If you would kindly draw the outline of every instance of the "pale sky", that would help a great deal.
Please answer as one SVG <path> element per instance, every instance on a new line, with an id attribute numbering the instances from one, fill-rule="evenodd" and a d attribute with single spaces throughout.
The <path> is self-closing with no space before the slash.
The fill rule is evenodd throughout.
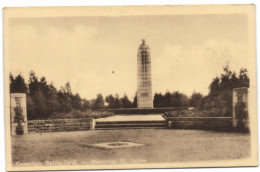
<path id="1" fill-rule="evenodd" d="M 9 33 L 8 40 L 10 47 L 8 47 L 10 60 L 11 70 L 14 75 L 22 73 L 27 82 L 31 69 L 35 72 L 38 77 L 45 76 L 48 82 L 53 82 L 56 88 L 59 88 L 69 81 L 74 93 L 78 92 L 80 96 L 89 100 L 96 97 L 97 93 L 101 93 L 105 96 L 117 93 L 121 96 L 125 93 L 132 99 L 137 89 L 137 49 L 144 37 L 151 50 L 153 92 L 179 91 L 190 96 L 194 90 L 205 95 L 208 93 L 208 87 L 213 78 L 221 73 L 224 65 L 229 64 L 232 70 L 239 72 L 240 67 L 248 68 L 248 28 L 246 15 L 234 14 L 224 14 L 222 15 L 183 15 L 161 16 L 135 16 L 113 17 L 80 17 L 48 18 L 15 18 L 10 20 L 9 25 Z"/>

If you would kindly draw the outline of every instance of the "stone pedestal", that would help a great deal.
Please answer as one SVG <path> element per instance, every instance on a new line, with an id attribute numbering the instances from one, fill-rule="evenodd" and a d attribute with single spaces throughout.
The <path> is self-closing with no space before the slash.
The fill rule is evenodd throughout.
<path id="1" fill-rule="evenodd" d="M 18 127 L 23 128 L 23 134 L 28 134 L 27 117 L 26 97 L 26 94 L 24 93 L 11 93 L 10 104 L 10 111 L 11 117 L 10 115 L 11 129 L 11 135 L 17 135 L 17 131 L 16 133 Z M 18 116 L 20 115 L 21 117 Z"/>
<path id="2" fill-rule="evenodd" d="M 172 121 L 169 120 L 167 124 L 168 129 L 169 128 L 172 128 Z"/>
<path id="3" fill-rule="evenodd" d="M 90 130 L 94 130 L 95 128 L 96 123 L 95 119 L 91 119 L 90 124 Z"/>
<path id="4" fill-rule="evenodd" d="M 237 88 L 233 89 L 233 98 L 232 102 L 233 110 L 232 108 L 233 118 L 233 127 L 239 127 L 239 122 L 242 122 L 244 126 L 244 128 L 249 129 L 249 122 L 248 105 L 248 88 L 246 87 L 239 87 L 241 88 Z M 241 113 L 236 113 L 236 106 L 238 106 L 240 104 L 242 110 L 240 111 L 244 111 Z"/>

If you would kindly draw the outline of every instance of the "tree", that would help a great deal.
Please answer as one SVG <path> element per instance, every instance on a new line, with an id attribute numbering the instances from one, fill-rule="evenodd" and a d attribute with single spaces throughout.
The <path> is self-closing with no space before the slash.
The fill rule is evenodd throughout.
<path id="1" fill-rule="evenodd" d="M 184 107 L 188 106 L 189 102 L 189 101 L 188 97 L 184 94 L 177 91 L 171 94 L 171 103 L 170 107 Z"/>
<path id="2" fill-rule="evenodd" d="M 137 94 L 135 93 L 134 99 L 132 105 L 133 108 L 137 108 Z"/>
<path id="3" fill-rule="evenodd" d="M 194 91 L 191 97 L 189 105 L 193 107 L 200 107 L 201 106 L 201 102 L 203 98 L 203 95 L 200 93 L 198 93 Z"/>
<path id="4" fill-rule="evenodd" d="M 178 107 L 185 107 L 189 106 L 189 100 L 188 96 L 182 93 L 180 93 L 180 106 Z"/>
<path id="5" fill-rule="evenodd" d="M 170 106 L 174 104 L 173 101 L 171 93 L 170 93 L 168 90 L 164 96 L 164 101 L 163 101 L 164 103 L 163 107 L 172 107 Z"/>
<path id="6" fill-rule="evenodd" d="M 171 94 L 168 90 L 165 94 L 165 95 L 160 94 L 162 93 L 155 93 L 154 98 L 154 107 L 185 107 L 189 105 L 189 98 L 184 94 L 177 91 L 172 93 Z"/>
<path id="7" fill-rule="evenodd" d="M 36 108 L 34 103 L 31 97 L 29 96 L 28 95 L 26 100 L 27 110 L 27 116 L 28 120 L 32 120 L 37 118 L 36 113 Z"/>
<path id="8" fill-rule="evenodd" d="M 120 100 L 119 94 L 116 93 L 114 99 L 114 108 L 121 108 L 122 106 Z"/>
<path id="9" fill-rule="evenodd" d="M 45 119 L 49 116 L 51 115 L 48 110 L 47 101 L 41 89 L 40 89 L 36 91 L 32 98 L 36 108 L 35 109 L 35 115 L 39 116 L 37 118 L 41 119 Z"/>
<path id="10" fill-rule="evenodd" d="M 18 75 L 14 78 L 10 72 L 9 79 L 10 89 L 10 93 L 27 93 L 27 87 L 25 83 L 25 81 L 22 75 L 20 74 Z"/>
<path id="11" fill-rule="evenodd" d="M 164 107 L 164 96 L 160 93 L 155 93 L 153 103 L 154 103 L 154 107 Z"/>
<path id="12" fill-rule="evenodd" d="M 234 88 L 243 87 L 249 87 L 249 79 L 247 75 L 247 70 L 242 68 L 240 71 L 239 76 L 236 75 L 235 71 L 232 72 L 229 67 L 230 66 L 226 66 L 223 68 L 223 72 L 220 77 L 218 77 L 214 78 L 209 87 L 209 94 L 201 100 L 201 107 L 206 108 L 214 108 L 218 109 L 222 111 L 224 115 L 229 116 L 232 114 L 232 91 Z"/>
<path id="13" fill-rule="evenodd" d="M 217 76 L 216 78 L 214 78 L 209 87 L 209 91 L 210 89 L 209 94 L 210 95 L 215 95 L 219 93 L 220 91 L 220 80 Z"/>
<path id="14" fill-rule="evenodd" d="M 69 82 L 68 81 L 65 85 L 64 90 L 64 92 L 68 95 L 72 95 L 71 87 Z"/>
<path id="15" fill-rule="evenodd" d="M 103 109 L 105 107 L 104 104 L 104 100 L 102 94 L 98 94 L 94 104 L 94 108 L 97 109 Z"/>
<path id="16" fill-rule="evenodd" d="M 45 77 L 38 78 L 32 70 L 29 74 L 28 84 L 26 84 L 22 75 L 20 74 L 15 77 L 11 74 L 9 76 L 10 91 L 11 93 L 15 92 L 20 93 L 22 92 L 27 93 L 27 114 L 29 120 L 36 119 L 46 119 L 55 113 L 69 113 L 73 110 L 78 110 L 83 111 L 95 107 L 95 105 L 99 107 L 104 107 L 104 100 L 102 104 L 103 96 L 100 100 L 100 96 L 97 102 L 96 100 L 90 101 L 85 100 L 87 99 L 82 99 L 78 93 L 74 94 L 72 93 L 70 84 L 68 81 L 64 86 L 57 90 L 53 84 L 54 83 L 48 84 Z"/>
<path id="17" fill-rule="evenodd" d="M 40 80 L 32 70 L 30 73 L 29 80 L 28 89 L 29 87 L 28 96 L 28 102 L 31 107 L 29 108 L 28 112 L 28 116 L 33 119 L 44 119 L 48 118 L 51 114 L 53 114 L 56 109 L 55 109 L 58 105 L 57 106 L 56 95 L 56 90 L 53 85 L 48 85 L 45 77 L 41 77 Z"/>
<path id="18" fill-rule="evenodd" d="M 69 82 L 67 82 L 63 88 L 62 86 L 58 92 L 58 99 L 60 106 L 60 111 L 66 113 L 68 113 L 72 111 L 73 109 L 73 105 L 75 109 L 75 106 L 79 105 L 79 102 L 74 102 L 74 105 L 73 102 L 73 98 L 76 101 L 78 101 L 78 97 L 74 97 L 71 90 L 71 87 Z"/>
<path id="19" fill-rule="evenodd" d="M 170 102 L 171 100 L 170 104 L 171 105 L 167 107 L 180 107 L 181 105 L 181 100 L 180 102 L 181 96 L 181 94 L 177 91 L 172 94 L 171 95 Z"/>
<path id="20" fill-rule="evenodd" d="M 248 70 L 247 72 L 247 69 L 241 68 L 240 71 L 238 79 L 239 85 L 238 83 L 238 87 L 249 87 L 250 81 L 249 83 L 249 78 L 247 74 Z"/>
<path id="21" fill-rule="evenodd" d="M 49 86 L 48 84 L 48 91 L 46 97 L 48 105 L 47 104 L 48 109 L 48 113 L 53 114 L 54 112 L 58 112 L 60 108 L 60 105 L 58 99 L 58 92 L 56 88 L 54 86 L 52 82 Z"/>
<path id="22" fill-rule="evenodd" d="M 71 99 L 72 107 L 73 109 L 82 110 L 82 100 L 77 92 L 75 95 L 71 95 Z"/>
<path id="23" fill-rule="evenodd" d="M 34 95 L 35 91 L 37 91 L 39 88 L 39 84 L 38 79 L 33 71 L 31 71 L 29 75 L 29 83 L 28 85 L 29 95 Z"/>
<path id="24" fill-rule="evenodd" d="M 108 104 L 108 108 L 115 108 L 115 100 L 113 96 L 114 95 L 109 94 L 111 95 L 106 96 L 105 100 Z"/>
<path id="25" fill-rule="evenodd" d="M 129 99 L 125 93 L 124 95 L 120 100 L 121 104 L 123 108 L 131 108 L 132 107 L 132 103 Z"/>
<path id="26" fill-rule="evenodd" d="M 91 102 L 85 99 L 82 99 L 82 111 L 87 111 L 85 110 L 91 109 Z"/>

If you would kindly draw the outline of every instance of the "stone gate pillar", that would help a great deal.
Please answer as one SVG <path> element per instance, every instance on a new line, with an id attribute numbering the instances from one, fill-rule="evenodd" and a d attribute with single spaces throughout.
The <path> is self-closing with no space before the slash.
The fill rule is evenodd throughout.
<path id="1" fill-rule="evenodd" d="M 241 87 L 239 88 L 234 88 L 233 91 L 232 105 L 233 121 L 233 127 L 238 127 L 239 123 L 241 121 L 245 128 L 249 129 L 249 122 L 248 105 L 248 88 L 246 87 Z M 240 106 L 241 111 L 244 111 L 241 113 L 237 113 L 236 115 L 236 108 L 239 108 L 236 106 Z"/>
<path id="2" fill-rule="evenodd" d="M 24 93 L 11 93 L 10 104 L 10 113 L 11 131 L 11 135 L 18 135 L 27 134 L 28 132 L 27 119 L 27 115 L 26 98 L 26 94 Z"/>

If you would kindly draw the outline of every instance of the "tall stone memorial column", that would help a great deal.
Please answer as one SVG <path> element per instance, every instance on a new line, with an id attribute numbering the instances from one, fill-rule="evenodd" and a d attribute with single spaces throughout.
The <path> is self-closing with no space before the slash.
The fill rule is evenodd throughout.
<path id="1" fill-rule="evenodd" d="M 26 94 L 24 93 L 11 93 L 10 106 L 11 106 L 10 110 L 11 118 L 10 116 L 11 128 L 11 135 L 19 135 L 28 134 L 27 117 L 26 97 Z"/>
<path id="2" fill-rule="evenodd" d="M 246 87 L 242 87 L 238 88 L 234 88 L 233 91 L 233 99 L 232 101 L 233 107 L 232 111 L 233 115 L 233 127 L 249 129 L 249 122 L 248 105 L 248 88 Z"/>
<path id="3" fill-rule="evenodd" d="M 151 66 L 151 60 L 149 47 L 145 42 L 145 40 L 142 40 L 142 44 L 140 45 L 138 49 L 137 60 L 137 108 L 153 108 L 153 102 L 152 85 Z"/>

